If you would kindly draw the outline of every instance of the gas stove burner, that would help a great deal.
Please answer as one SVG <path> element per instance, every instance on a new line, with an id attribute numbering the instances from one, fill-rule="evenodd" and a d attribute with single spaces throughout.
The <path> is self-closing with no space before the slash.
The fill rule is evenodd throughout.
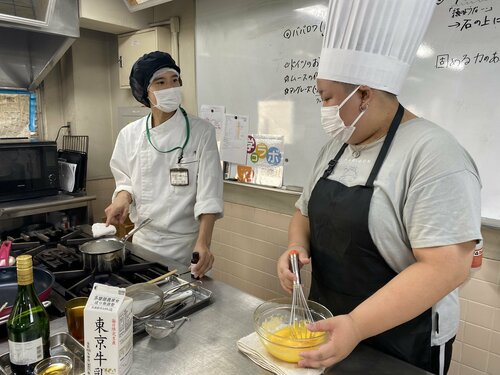
<path id="1" fill-rule="evenodd" d="M 82 258 L 74 249 L 58 244 L 56 248 L 51 248 L 39 253 L 37 256 L 37 260 L 46 265 L 49 270 L 54 271 L 68 270 L 77 269 L 81 267 L 82 263 Z"/>
<path id="2" fill-rule="evenodd" d="M 53 227 L 47 227 L 40 224 L 36 224 L 22 228 L 16 231 L 1 235 L 6 239 L 12 241 L 12 251 L 28 250 L 38 246 L 41 244 L 45 244 L 49 247 L 55 247 L 59 244 L 64 244 L 70 246 L 77 246 L 93 239 L 92 235 L 84 232 L 78 227 L 71 227 L 67 229 L 62 229 Z"/>
<path id="3" fill-rule="evenodd" d="M 54 274 L 55 280 L 50 298 L 52 304 L 49 308 L 49 316 L 64 316 L 66 301 L 76 297 L 88 297 L 95 282 L 120 287 L 126 287 L 132 284 L 148 281 L 168 272 L 168 267 L 157 263 L 147 261 L 131 253 L 127 254 L 123 267 L 114 273 L 93 274 L 83 268 L 82 254 L 79 250 L 78 245 L 94 239 L 88 226 L 74 227 L 64 230 L 42 225 L 33 225 L 9 232 L 0 234 L 1 239 L 8 239 L 13 241 L 11 254 L 16 257 L 23 254 L 32 255 L 34 266 L 50 271 Z"/>
<path id="4" fill-rule="evenodd" d="M 21 231 L 20 237 L 27 241 L 37 238 L 43 242 L 48 243 L 52 241 L 57 241 L 61 240 L 62 236 L 65 234 L 63 230 L 59 229 L 51 228 L 46 228 L 39 230 L 35 230 L 25 233 Z"/>
<path id="5" fill-rule="evenodd" d="M 11 249 L 12 251 L 16 250 L 20 250 L 33 248 L 40 245 L 40 241 L 31 241 L 29 238 L 28 242 L 21 238 L 14 238 L 10 236 L 7 236 L 6 239 L 11 241 L 12 242 Z"/>

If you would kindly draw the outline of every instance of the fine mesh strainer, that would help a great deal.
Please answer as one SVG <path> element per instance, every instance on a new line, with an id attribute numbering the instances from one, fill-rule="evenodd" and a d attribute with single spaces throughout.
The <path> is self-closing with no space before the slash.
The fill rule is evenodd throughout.
<path id="1" fill-rule="evenodd" d="M 152 280 L 142 283 L 134 284 L 126 288 L 126 296 L 127 296 L 133 299 L 132 307 L 133 317 L 140 319 L 144 319 L 152 316 L 160 311 L 164 304 L 165 296 L 163 290 L 157 285 L 154 283 L 161 281 L 177 272 L 177 268 L 167 273 Z"/>

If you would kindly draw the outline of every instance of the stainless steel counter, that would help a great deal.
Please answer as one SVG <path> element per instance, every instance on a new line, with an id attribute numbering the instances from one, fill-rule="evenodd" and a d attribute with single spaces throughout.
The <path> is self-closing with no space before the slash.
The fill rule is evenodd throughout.
<path id="1" fill-rule="evenodd" d="M 177 374 L 234 374 L 247 375 L 269 374 L 237 350 L 236 344 L 237 340 L 253 331 L 252 320 L 253 311 L 263 301 L 219 281 L 208 279 L 202 285 L 213 292 L 213 302 L 207 307 L 190 315 L 190 321 L 186 322 L 173 337 L 157 340 L 151 338 L 145 333 L 134 337 L 134 360 L 131 375 L 145 374 L 150 375 Z M 355 374 L 388 374 L 423 375 L 428 373 L 365 346 L 360 346 L 344 361 L 328 370 L 326 374 L 334 375 Z M 66 322 L 64 317 L 51 322 L 51 333 L 66 331 Z M 0 354 L 8 350 L 7 342 L 3 339 L 0 343 Z M 168 261 L 170 268 L 177 267 L 180 273 L 187 268 Z M 142 252 L 142 256 L 147 254 Z"/>
<path id="2" fill-rule="evenodd" d="M 269 374 L 237 350 L 236 344 L 237 340 L 253 331 L 252 318 L 253 311 L 263 301 L 218 281 L 211 280 L 204 282 L 204 286 L 214 292 L 214 300 L 211 305 L 191 315 L 189 321 L 181 327 L 174 337 L 156 341 L 146 334 L 136 338 L 134 342 L 134 362 L 131 374 L 146 374 L 150 375 L 171 374 L 239 374 L 244 375 Z M 351 374 L 388 374 L 422 375 L 428 373 L 362 345 L 340 364 L 329 369 L 326 374 L 336 375 Z"/>

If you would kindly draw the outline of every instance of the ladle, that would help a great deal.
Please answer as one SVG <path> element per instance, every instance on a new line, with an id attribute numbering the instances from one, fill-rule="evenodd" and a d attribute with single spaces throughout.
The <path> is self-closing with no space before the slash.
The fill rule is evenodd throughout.
<path id="1" fill-rule="evenodd" d="M 150 319 L 146 321 L 145 326 L 146 331 L 152 338 L 157 339 L 161 339 L 167 337 L 172 334 L 176 332 L 184 323 L 190 319 L 187 317 L 183 317 L 173 321 L 162 319 Z M 180 323 L 177 326 L 176 323 Z"/>

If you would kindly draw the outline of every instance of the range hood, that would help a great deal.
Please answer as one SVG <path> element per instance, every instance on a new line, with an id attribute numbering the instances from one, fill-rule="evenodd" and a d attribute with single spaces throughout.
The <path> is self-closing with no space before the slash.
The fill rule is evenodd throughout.
<path id="1" fill-rule="evenodd" d="M 0 88 L 24 89 L 33 90 L 37 88 L 44 78 L 79 36 L 79 23 L 78 0 L 10 0 L 0 2 Z"/>

